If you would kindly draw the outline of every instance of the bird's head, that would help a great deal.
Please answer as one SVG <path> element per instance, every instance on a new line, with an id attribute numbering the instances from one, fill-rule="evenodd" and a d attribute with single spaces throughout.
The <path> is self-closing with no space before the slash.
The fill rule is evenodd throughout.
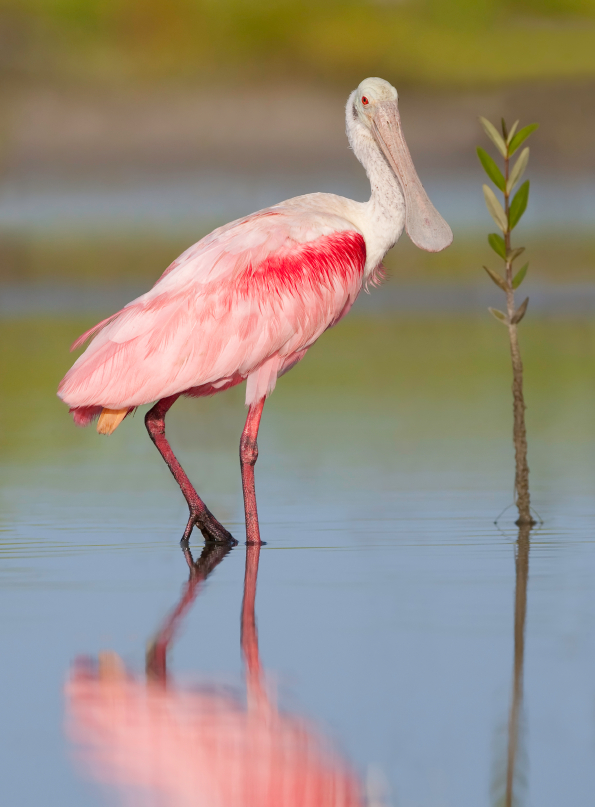
<path id="1" fill-rule="evenodd" d="M 398 107 L 398 93 L 390 83 L 380 78 L 366 78 L 349 97 L 346 110 L 348 137 L 356 155 L 362 161 L 362 152 L 369 147 L 380 151 L 399 183 L 405 201 L 406 213 L 405 227 L 410 238 L 417 246 L 427 251 L 436 252 L 443 250 L 452 243 L 452 232 L 449 226 L 431 203 L 418 177 L 403 134 Z"/>
<path id="2" fill-rule="evenodd" d="M 372 128 L 374 115 L 376 114 L 379 104 L 392 104 L 397 105 L 398 101 L 398 94 L 396 89 L 388 82 L 379 78 L 372 77 L 363 80 L 353 94 L 353 103 L 359 119 L 365 125 L 369 128 Z"/>

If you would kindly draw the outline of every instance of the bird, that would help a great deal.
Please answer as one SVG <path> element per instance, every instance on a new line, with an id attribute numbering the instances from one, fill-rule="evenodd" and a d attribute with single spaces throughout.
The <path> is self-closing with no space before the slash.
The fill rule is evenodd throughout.
<path id="1" fill-rule="evenodd" d="M 287 200 L 217 228 L 174 260 L 150 290 L 83 334 L 72 346 L 72 351 L 94 337 L 60 383 L 58 393 L 79 426 L 89 425 L 96 417 L 99 434 L 111 434 L 129 414 L 142 405 L 153 404 L 144 419 L 148 433 L 175 478 L 188 504 L 189 516 L 181 541 L 186 543 L 196 525 L 206 541 L 237 543 L 228 530 L 217 520 L 195 490 L 165 436 L 165 415 L 180 396 L 210 396 L 246 381 L 247 417 L 239 444 L 247 544 L 261 543 L 253 470 L 258 456 L 257 436 L 265 400 L 273 392 L 278 378 L 300 362 L 319 337 L 347 314 L 363 287 L 382 281 L 384 257 L 405 230 L 416 246 L 431 253 L 441 251 L 452 243 L 452 230 L 430 201 L 417 174 L 403 134 L 396 89 L 387 81 L 373 76 L 366 79 L 349 95 L 346 106 L 346 132 L 350 147 L 366 171 L 372 191 L 368 201 L 362 203 L 330 193 L 312 193 Z"/>
<path id="2" fill-rule="evenodd" d="M 191 574 L 179 602 L 149 644 L 146 659 L 146 680 L 130 672 L 118 655 L 107 650 L 97 660 L 85 658 L 75 661 L 66 685 L 67 731 L 81 769 L 103 785 L 117 786 L 125 804 L 196 805 L 256 807 L 365 807 L 364 786 L 350 765 L 315 723 L 300 715 L 279 709 L 266 681 L 259 654 L 255 603 L 260 543 L 247 546 L 241 621 L 241 644 L 245 675 L 245 695 L 217 685 L 188 686 L 177 683 L 168 670 L 168 656 L 174 638 L 208 575 L 230 550 L 229 546 L 206 541 L 200 558 L 194 563 L 189 548 L 184 548 Z"/>

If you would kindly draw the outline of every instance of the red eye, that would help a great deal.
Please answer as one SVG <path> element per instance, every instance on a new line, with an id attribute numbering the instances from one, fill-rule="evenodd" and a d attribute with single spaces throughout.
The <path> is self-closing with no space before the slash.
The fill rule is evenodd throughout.
<path id="1" fill-rule="evenodd" d="M 369 101 L 367 97 L 365 96 L 363 96 L 361 100 L 363 105 L 365 106 L 369 104 Z"/>

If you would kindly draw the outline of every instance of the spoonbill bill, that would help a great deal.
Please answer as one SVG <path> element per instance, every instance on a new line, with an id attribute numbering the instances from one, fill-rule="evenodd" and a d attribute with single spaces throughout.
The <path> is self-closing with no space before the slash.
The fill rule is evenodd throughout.
<path id="1" fill-rule="evenodd" d="M 145 416 L 146 429 L 182 490 L 190 511 L 182 541 L 188 539 L 195 524 L 209 541 L 235 542 L 195 491 L 165 437 L 165 415 L 179 396 L 208 396 L 246 381 L 247 418 L 239 446 L 248 543 L 260 543 L 254 483 L 254 465 L 258 455 L 257 434 L 265 400 L 275 387 L 277 378 L 296 365 L 324 331 L 338 322 L 348 312 L 363 286 L 381 279 L 383 256 L 395 245 L 404 228 L 417 247 L 435 253 L 450 245 L 453 233 L 428 198 L 417 175 L 402 130 L 395 87 L 380 78 L 367 78 L 350 94 L 346 107 L 346 131 L 352 150 L 365 169 L 371 184 L 371 198 L 363 204 L 329 193 L 315 193 L 293 198 L 220 227 L 184 252 L 166 270 L 150 290 L 82 335 L 73 345 L 74 350 L 94 335 L 91 343 L 62 380 L 57 394 L 69 406 L 76 425 L 85 426 L 98 416 L 97 432 L 110 435 L 128 414 L 141 405 L 156 402 Z"/>

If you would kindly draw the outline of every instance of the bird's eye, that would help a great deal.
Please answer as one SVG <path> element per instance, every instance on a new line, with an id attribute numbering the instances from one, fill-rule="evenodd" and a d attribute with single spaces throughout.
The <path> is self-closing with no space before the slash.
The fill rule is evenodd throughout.
<path id="1" fill-rule="evenodd" d="M 363 95 L 361 100 L 363 105 L 365 106 L 369 104 L 369 101 L 367 97 Z"/>

